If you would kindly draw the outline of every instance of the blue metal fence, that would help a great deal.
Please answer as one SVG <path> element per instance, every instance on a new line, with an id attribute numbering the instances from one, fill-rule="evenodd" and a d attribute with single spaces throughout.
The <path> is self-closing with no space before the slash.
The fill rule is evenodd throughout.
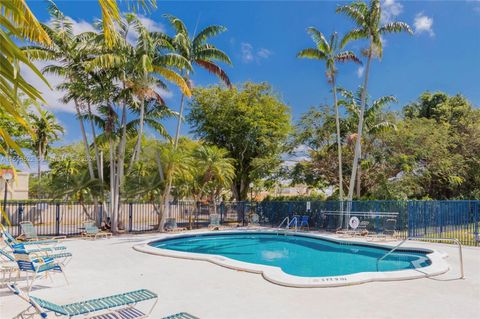
<path id="1" fill-rule="evenodd" d="M 352 201 L 351 212 L 397 212 L 396 229 L 399 235 L 405 237 L 457 238 L 465 245 L 479 245 L 479 234 L 480 200 L 460 201 L 401 201 L 374 200 L 370 201 Z M 176 219 L 177 224 L 194 228 L 206 227 L 209 222 L 209 215 L 213 213 L 220 214 L 221 224 L 238 225 L 246 225 L 252 214 L 256 213 L 262 225 L 276 227 L 286 216 L 301 215 L 308 215 L 310 220 L 310 229 L 333 231 L 340 226 L 339 216 L 331 215 L 326 211 L 341 211 L 347 209 L 347 204 L 337 201 L 276 201 L 252 202 L 223 202 L 215 205 L 189 201 L 170 203 L 170 216 Z M 12 224 L 9 229 L 15 236 L 20 234 L 19 222 L 29 220 L 38 225 L 40 235 L 75 235 L 80 233 L 85 219 L 90 219 L 101 213 L 103 208 L 75 203 L 55 203 L 7 202 L 7 213 Z M 160 219 L 158 204 L 148 203 L 124 203 L 122 207 L 121 219 L 127 232 L 143 232 L 156 230 Z M 367 217 L 372 231 L 381 231 L 384 221 L 379 217 Z"/>

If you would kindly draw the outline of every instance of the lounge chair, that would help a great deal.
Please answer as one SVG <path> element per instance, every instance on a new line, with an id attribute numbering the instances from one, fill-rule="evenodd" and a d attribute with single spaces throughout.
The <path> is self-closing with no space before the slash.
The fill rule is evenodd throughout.
<path id="1" fill-rule="evenodd" d="M 67 237 L 65 236 L 39 236 L 37 233 L 35 226 L 29 221 L 23 221 L 25 222 L 20 222 L 21 230 L 22 228 L 22 234 L 18 237 L 23 240 L 28 241 L 36 241 L 48 239 L 53 240 L 65 239 Z"/>
<path id="2" fill-rule="evenodd" d="M 32 289 L 34 281 L 38 278 L 39 275 L 43 275 L 48 276 L 49 273 L 62 273 L 67 284 L 69 284 L 65 274 L 63 264 L 51 258 L 39 255 L 35 253 L 28 252 L 23 249 L 15 249 L 13 253 L 15 260 L 18 266 L 18 270 L 27 274 L 26 278 L 28 291 Z M 29 273 L 31 275 L 29 278 Z"/>
<path id="3" fill-rule="evenodd" d="M 105 232 L 101 230 L 95 225 L 93 221 L 88 221 L 84 222 L 84 230 L 85 230 L 82 234 L 83 237 L 96 239 L 99 237 L 108 238 L 112 236 L 112 233 L 109 232 Z"/>
<path id="4" fill-rule="evenodd" d="M 28 253 L 32 253 L 36 255 L 44 258 L 59 259 L 63 266 L 66 266 L 70 260 L 73 255 L 69 252 L 61 251 L 63 252 L 61 252 L 38 250 L 33 251 L 27 250 Z M 11 261 L 15 262 L 15 257 L 10 253 L 5 250 L 1 249 L 0 250 L 0 256 L 9 261 Z M 25 248 L 20 245 L 15 247 L 17 249 L 23 249 Z"/>
<path id="5" fill-rule="evenodd" d="M 149 317 L 157 302 L 158 298 L 157 294 L 145 289 L 137 290 L 100 298 L 92 299 L 64 305 L 59 305 L 40 298 L 29 295 L 23 292 L 15 284 L 9 284 L 8 287 L 11 291 L 25 301 L 30 305 L 27 309 L 18 314 L 16 318 L 22 318 L 29 316 L 39 315 L 43 318 L 50 318 L 49 313 L 55 314 L 58 317 L 63 317 L 70 318 L 74 317 L 96 319 L 136 319 Z M 144 313 L 136 307 L 141 301 L 155 300 L 149 311 Z"/>
<path id="6" fill-rule="evenodd" d="M 17 273 L 17 279 L 19 275 L 18 266 L 15 262 L 15 258 L 6 252 L 4 250 L 0 249 L 0 271 L 2 274 L 2 281 L 0 286 L 2 286 L 6 283 L 11 281 L 11 277 L 13 273 Z M 8 278 L 7 280 L 7 276 L 8 274 Z"/>
<path id="7" fill-rule="evenodd" d="M 9 248 L 13 250 L 16 248 L 22 247 L 30 252 L 52 252 L 62 250 L 66 250 L 66 246 L 57 246 L 58 242 L 57 240 L 43 240 L 28 242 L 21 242 L 17 240 L 1 225 L 0 229 L 3 241 Z"/>
<path id="8" fill-rule="evenodd" d="M 259 219 L 260 219 L 258 214 L 254 213 L 252 213 L 249 217 L 249 226 L 259 226 Z"/>
<path id="9" fill-rule="evenodd" d="M 396 224 L 396 219 L 386 219 L 384 223 L 383 229 L 381 232 L 367 236 L 367 240 L 368 240 L 372 241 L 377 239 L 380 240 L 386 241 L 388 238 L 393 239 L 394 239 Z"/>
<path id="10" fill-rule="evenodd" d="M 163 319 L 199 319 L 199 318 L 184 312 L 183 312 L 162 318 Z"/>
<path id="11" fill-rule="evenodd" d="M 188 229 L 185 227 L 178 227 L 177 223 L 175 218 L 167 218 L 165 224 L 164 229 L 165 227 L 165 231 L 170 232 L 184 231 Z"/>
<path id="12" fill-rule="evenodd" d="M 210 222 L 208 226 L 209 230 L 218 230 L 222 229 L 222 227 L 220 223 L 220 215 L 218 214 L 210 214 L 209 216 Z"/>
<path id="13" fill-rule="evenodd" d="M 341 237 L 349 237 L 364 236 L 368 236 L 369 232 L 368 233 L 367 226 L 369 225 L 369 221 L 361 221 L 356 229 L 339 230 L 335 233 L 341 235 Z"/>
<path id="14" fill-rule="evenodd" d="M 298 228 L 301 229 L 305 229 L 309 230 L 309 216 L 305 215 L 302 215 L 300 221 L 298 224 Z"/>

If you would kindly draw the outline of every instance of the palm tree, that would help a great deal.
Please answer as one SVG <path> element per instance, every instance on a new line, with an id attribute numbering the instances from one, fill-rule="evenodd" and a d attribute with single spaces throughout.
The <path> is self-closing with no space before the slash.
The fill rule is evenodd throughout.
<path id="1" fill-rule="evenodd" d="M 382 110 L 390 103 L 397 102 L 397 99 L 393 96 L 383 96 L 373 101 L 369 105 L 368 97 L 366 98 L 364 118 L 364 130 L 367 136 L 392 129 L 396 129 L 396 125 L 392 122 L 380 117 Z M 339 105 L 343 105 L 351 116 L 348 122 L 352 132 L 358 123 L 360 114 L 360 109 L 362 93 L 363 89 L 360 86 L 355 93 L 344 89 L 339 89 L 343 99 L 339 101 Z M 359 198 L 361 194 L 361 165 L 358 165 L 357 170 L 356 183 L 356 194 Z M 349 138 L 349 140 L 357 140 L 358 135 L 352 134 Z M 361 152 L 359 156 L 360 160 L 362 157 Z"/>
<path id="2" fill-rule="evenodd" d="M 55 141 L 59 139 L 59 135 L 64 133 L 64 128 L 58 123 L 56 118 L 53 113 L 42 109 L 38 108 L 38 114 L 32 113 L 29 114 L 30 124 L 35 134 L 31 144 L 32 149 L 36 155 L 38 164 L 37 169 L 37 175 L 40 180 L 41 178 L 41 163 L 44 159 L 47 154 L 50 144 Z"/>
<path id="3" fill-rule="evenodd" d="M 187 28 L 182 20 L 172 15 L 167 14 L 163 16 L 170 22 L 176 32 L 175 37 L 171 40 L 177 52 L 193 65 L 196 65 L 215 75 L 229 87 L 231 87 L 231 82 L 225 71 L 213 61 L 219 61 L 231 65 L 230 58 L 222 51 L 211 44 L 205 42 L 210 38 L 226 31 L 225 27 L 217 25 L 208 26 L 196 35 L 190 36 Z M 179 114 L 174 142 L 175 147 L 178 143 L 184 107 L 184 101 L 185 95 L 182 93 Z M 189 71 L 194 71 L 185 69 L 183 73 L 186 79 L 187 83 L 190 83 L 190 75 Z"/>
<path id="4" fill-rule="evenodd" d="M 13 123 L 17 123 L 26 128 L 33 137 L 33 133 L 29 127 L 25 117 L 17 111 L 18 108 L 21 103 L 19 97 L 20 93 L 22 93 L 32 100 L 44 102 L 39 91 L 30 85 L 20 73 L 20 62 L 28 68 L 32 70 L 38 77 L 48 84 L 46 80 L 24 52 L 23 53 L 14 38 L 20 41 L 30 41 L 40 43 L 45 45 L 49 45 L 51 40 L 46 32 L 41 28 L 39 23 L 24 1 L 0 1 L 0 8 L 0 41 L 1 45 L 0 58 L 2 69 L 0 73 L 0 113 L 10 116 Z M 0 127 L 0 153 L 8 157 L 8 148 L 13 149 L 18 155 L 23 156 L 21 149 L 4 128 Z"/>
<path id="5" fill-rule="evenodd" d="M 353 164 L 348 193 L 348 200 L 350 203 L 353 198 L 353 194 L 359 157 L 361 152 L 361 146 L 360 141 L 362 137 L 366 98 L 371 61 L 376 56 L 381 59 L 383 52 L 382 40 L 381 36 L 388 33 L 407 32 L 411 34 L 413 33 L 409 25 L 404 22 L 390 22 L 382 25 L 380 22 L 381 16 L 381 8 L 379 0 L 371 0 L 370 5 L 361 1 L 337 7 L 336 12 L 347 15 L 355 24 L 355 28 L 346 34 L 342 40 L 341 47 L 344 47 L 350 40 L 366 39 L 370 43 L 366 51 L 367 61 L 364 73 L 364 79 L 358 125 Z"/>
<path id="6" fill-rule="evenodd" d="M 332 86 L 333 99 L 335 111 L 338 158 L 339 170 L 338 174 L 339 178 L 339 198 L 342 203 L 343 201 L 343 183 L 342 160 L 341 134 L 340 129 L 340 119 L 337 101 L 336 75 L 337 71 L 335 64 L 337 62 L 343 62 L 352 61 L 361 65 L 360 61 L 352 51 L 341 51 L 338 41 L 338 36 L 336 32 L 333 33 L 327 41 L 323 34 L 314 27 L 309 27 L 307 31 L 316 45 L 316 48 L 308 48 L 301 51 L 297 54 L 297 57 L 321 60 L 326 62 L 326 74 L 327 80 Z"/>
<path id="7" fill-rule="evenodd" d="M 83 64 L 87 56 L 92 53 L 82 44 L 87 34 L 90 39 L 96 35 L 90 32 L 85 34 L 74 36 L 72 24 L 55 6 L 50 6 L 49 11 L 52 18 L 50 26 L 42 23 L 42 27 L 52 40 L 50 45 L 30 46 L 22 48 L 30 58 L 34 60 L 54 61 L 54 63 L 48 65 L 41 71 L 44 73 L 50 73 L 64 77 L 66 85 L 85 81 L 85 71 Z M 86 152 L 87 161 L 90 177 L 95 178 L 92 162 L 89 150 L 89 145 L 85 129 L 84 123 L 81 117 L 84 106 L 77 95 L 73 95 L 72 97 L 80 127 L 83 142 Z"/>
<path id="8" fill-rule="evenodd" d="M 228 157 L 228 151 L 214 146 L 202 145 L 193 151 L 193 156 L 199 180 L 200 190 L 199 198 L 208 194 L 214 205 L 214 213 L 216 213 L 217 201 L 223 190 L 228 189 L 231 187 L 235 174 L 234 160 Z"/>
<path id="9" fill-rule="evenodd" d="M 127 23 L 132 25 L 138 35 L 137 42 L 128 60 L 134 63 L 129 63 L 131 76 L 126 83 L 138 101 L 140 112 L 140 118 L 138 136 L 137 142 L 134 151 L 129 167 L 132 168 L 134 163 L 138 161 L 141 149 L 141 140 L 143 135 L 143 131 L 145 107 L 145 99 L 155 97 L 161 99 L 160 95 L 154 91 L 156 87 L 166 88 L 166 85 L 157 77 L 161 76 L 179 86 L 182 91 L 182 95 L 190 96 L 191 94 L 189 87 L 182 77 L 172 70 L 166 67 L 178 67 L 190 70 L 191 68 L 190 63 L 180 55 L 176 53 L 159 54 L 166 49 L 174 49 L 164 34 L 156 32 L 149 32 L 146 28 L 136 16 L 132 14 L 126 14 Z M 158 75 L 155 78 L 152 73 Z"/>

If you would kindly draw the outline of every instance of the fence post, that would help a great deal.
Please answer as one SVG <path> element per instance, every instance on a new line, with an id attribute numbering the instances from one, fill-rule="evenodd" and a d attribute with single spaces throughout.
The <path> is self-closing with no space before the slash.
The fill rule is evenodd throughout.
<path id="1" fill-rule="evenodd" d="M 131 203 L 129 203 L 129 232 L 132 232 L 132 228 L 133 216 L 133 204 Z"/>
<path id="2" fill-rule="evenodd" d="M 224 205 L 223 201 L 222 201 L 219 206 L 221 207 L 219 207 L 220 213 L 220 222 L 222 225 L 224 221 L 223 218 Z"/>
<path id="3" fill-rule="evenodd" d="M 23 207 L 23 203 L 19 203 L 18 214 L 18 218 L 17 222 L 18 226 L 18 232 L 17 236 L 21 235 L 22 234 L 22 230 L 20 224 L 21 221 L 23 221 L 23 212 L 24 208 Z"/>
<path id="4" fill-rule="evenodd" d="M 60 204 L 58 203 L 56 203 L 56 213 L 55 224 L 56 228 L 55 233 L 57 236 L 60 235 Z"/>
<path id="5" fill-rule="evenodd" d="M 242 209 L 242 226 L 245 226 L 245 207 L 246 209 L 245 201 L 243 201 L 242 203 L 241 201 Z"/>
<path id="6" fill-rule="evenodd" d="M 479 228 L 478 230 L 479 222 L 479 208 L 480 201 L 475 201 L 473 202 L 474 212 L 474 225 L 475 241 L 475 245 L 478 245 L 479 241 Z"/>

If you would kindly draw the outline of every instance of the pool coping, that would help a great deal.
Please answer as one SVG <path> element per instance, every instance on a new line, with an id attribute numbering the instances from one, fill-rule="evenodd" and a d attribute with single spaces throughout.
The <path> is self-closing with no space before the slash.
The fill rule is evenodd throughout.
<path id="1" fill-rule="evenodd" d="M 277 230 L 227 230 L 225 231 L 218 231 L 176 234 L 169 234 L 157 240 L 150 240 L 134 245 L 133 249 L 140 252 L 161 256 L 194 260 L 207 261 L 220 266 L 239 271 L 261 274 L 268 281 L 280 285 L 289 287 L 306 288 L 335 287 L 353 285 L 376 281 L 395 281 L 416 279 L 436 276 L 447 272 L 450 268 L 445 259 L 447 255 L 431 249 L 405 246 L 398 251 L 409 251 L 426 253 L 431 262 L 429 266 L 413 269 L 393 271 L 373 272 L 363 272 L 354 274 L 338 276 L 318 277 L 303 277 L 291 275 L 286 273 L 279 267 L 270 266 L 239 261 L 219 255 L 203 254 L 177 251 L 153 247 L 149 244 L 156 241 L 170 239 L 214 234 L 218 235 L 225 234 L 259 233 L 275 234 Z M 292 235 L 321 239 L 338 243 L 345 243 L 357 245 L 390 249 L 395 246 L 384 244 L 338 239 L 318 234 L 308 233 L 292 233 Z"/>

